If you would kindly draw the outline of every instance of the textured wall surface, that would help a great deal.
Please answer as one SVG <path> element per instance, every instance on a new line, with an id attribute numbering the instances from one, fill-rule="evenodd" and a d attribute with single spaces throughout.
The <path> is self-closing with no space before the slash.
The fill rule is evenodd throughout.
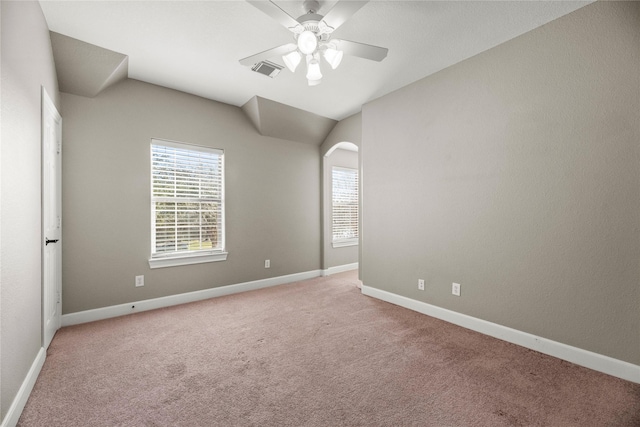
<path id="1" fill-rule="evenodd" d="M 361 157 L 364 172 L 362 273 L 364 284 L 628 362 L 640 365 L 640 175 L 639 158 L 640 124 L 640 4 L 629 2 L 597 2 L 364 106 Z M 462 283 L 462 297 L 451 296 L 451 282 Z M 417 291 L 417 278 L 426 279 L 426 291 Z"/>
<path id="2" fill-rule="evenodd" d="M 59 95 L 48 29 L 38 2 L 23 2 L 1 1 L 1 52 L 2 106 L 1 189 L 2 201 L 1 210 L 2 224 L 0 248 L 2 262 L 1 279 L 1 327 L 0 331 L 1 353 L 0 419 L 4 418 L 27 374 L 41 346 L 41 119 L 41 89 L 43 85 L 54 103 L 59 106 Z"/>
<path id="3" fill-rule="evenodd" d="M 318 146 L 260 136 L 239 108 L 133 80 L 127 80 L 91 99 L 63 93 L 64 140 L 63 199 L 65 254 L 63 262 L 63 312 L 68 313 L 312 270 L 320 269 L 320 161 Z M 148 263 L 150 252 L 150 138 L 158 138 L 224 149 L 226 172 L 226 243 L 229 254 L 227 261 L 150 270 Z M 134 275 L 145 275 L 145 287 L 134 288 Z M 271 259 L 271 269 L 264 269 L 264 259 Z"/>

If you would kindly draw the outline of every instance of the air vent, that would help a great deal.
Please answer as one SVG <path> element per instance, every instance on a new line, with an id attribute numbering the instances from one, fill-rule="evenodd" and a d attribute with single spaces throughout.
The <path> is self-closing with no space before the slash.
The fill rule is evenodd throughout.
<path id="1" fill-rule="evenodd" d="M 284 67 L 269 61 L 262 61 L 252 66 L 252 70 L 256 72 L 267 76 L 271 78 L 275 78 Z"/>

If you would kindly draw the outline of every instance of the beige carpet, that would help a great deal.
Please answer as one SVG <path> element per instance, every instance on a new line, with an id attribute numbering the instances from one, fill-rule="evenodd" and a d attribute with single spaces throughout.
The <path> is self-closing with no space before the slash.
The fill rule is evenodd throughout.
<path id="1" fill-rule="evenodd" d="M 640 426 L 640 385 L 618 379 L 510 344 L 362 295 L 352 272 L 61 329 L 51 344 L 44 367 L 19 422 L 19 426 L 455 426 Z"/>

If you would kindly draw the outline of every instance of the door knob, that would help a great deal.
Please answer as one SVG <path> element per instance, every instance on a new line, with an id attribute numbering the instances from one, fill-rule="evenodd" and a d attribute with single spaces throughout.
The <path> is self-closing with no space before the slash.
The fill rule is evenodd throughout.
<path id="1" fill-rule="evenodd" d="M 59 239 L 53 239 L 51 240 L 47 238 L 45 238 L 45 245 L 48 245 L 50 243 L 55 243 L 59 241 Z"/>

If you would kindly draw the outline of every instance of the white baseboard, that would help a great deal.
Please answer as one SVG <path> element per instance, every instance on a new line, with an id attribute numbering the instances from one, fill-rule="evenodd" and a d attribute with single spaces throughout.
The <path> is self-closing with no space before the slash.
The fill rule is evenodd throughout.
<path id="1" fill-rule="evenodd" d="M 327 268 L 329 269 L 322 270 L 322 276 L 328 276 L 339 273 L 358 269 L 359 265 L 358 261 L 355 263 L 348 264 L 337 266 Z"/>
<path id="2" fill-rule="evenodd" d="M 555 357 L 610 375 L 640 384 L 640 366 L 551 340 L 463 314 L 385 291 L 363 285 L 362 290 L 363 294 L 424 314 L 512 343 Z"/>
<path id="3" fill-rule="evenodd" d="M 18 392 L 0 425 L 0 427 L 14 427 L 16 426 L 33 388 L 40 372 L 44 364 L 46 356 L 46 350 L 41 347 L 26 376 Z"/>
<path id="4" fill-rule="evenodd" d="M 61 323 L 63 327 L 121 316 L 137 312 L 145 311 L 187 303 L 253 290 L 319 277 L 321 273 L 320 269 L 311 271 L 264 279 L 203 290 L 152 299 L 133 302 L 78 312 L 62 315 Z"/>

